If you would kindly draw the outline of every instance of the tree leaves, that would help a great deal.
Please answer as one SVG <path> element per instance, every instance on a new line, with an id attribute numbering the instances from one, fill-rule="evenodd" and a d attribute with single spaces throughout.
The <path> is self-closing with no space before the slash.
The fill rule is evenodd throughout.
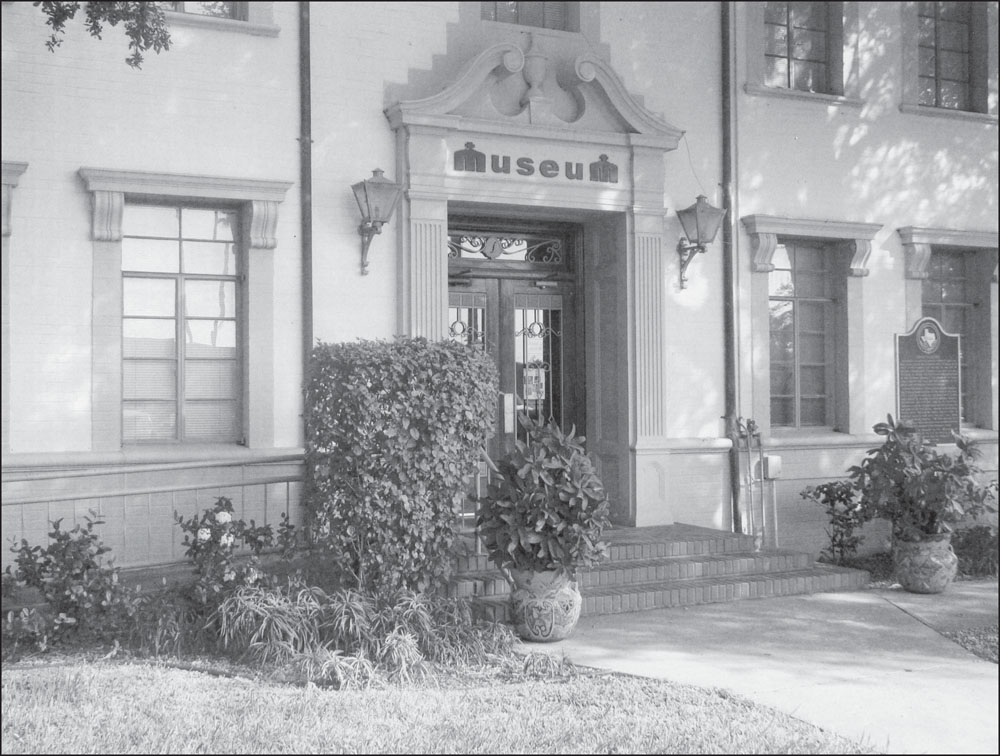
<path id="1" fill-rule="evenodd" d="M 157 53 L 170 48 L 170 37 L 163 12 L 156 2 L 87 2 L 85 13 L 85 23 L 88 33 L 99 41 L 102 37 L 105 23 L 112 27 L 122 24 L 132 52 L 125 60 L 130 67 L 140 69 L 143 61 L 142 53 L 150 49 Z M 45 2 L 32 2 L 45 16 L 52 33 L 46 43 L 47 48 L 53 52 L 61 45 L 66 23 L 74 19 L 80 8 L 80 2 Z"/>

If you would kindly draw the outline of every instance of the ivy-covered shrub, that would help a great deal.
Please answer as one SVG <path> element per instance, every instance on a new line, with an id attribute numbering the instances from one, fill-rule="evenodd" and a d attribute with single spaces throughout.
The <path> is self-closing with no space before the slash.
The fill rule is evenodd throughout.
<path id="1" fill-rule="evenodd" d="M 346 577 L 346 584 L 375 594 L 403 589 L 423 591 L 442 587 L 450 573 L 458 529 L 458 517 L 470 477 L 475 474 L 482 447 L 493 431 L 497 392 L 496 368 L 484 352 L 455 342 L 402 338 L 392 340 L 318 345 L 313 352 L 305 391 L 306 452 L 305 505 L 312 544 L 319 547 Z"/>
<path id="2" fill-rule="evenodd" d="M 839 565 L 846 565 L 851 558 L 855 556 L 858 548 L 863 541 L 863 536 L 857 532 L 872 516 L 862 507 L 860 494 L 851 481 L 845 480 L 828 482 L 803 490 L 800 495 L 823 506 L 831 525 L 825 530 L 830 540 L 830 546 L 821 552 L 821 556 L 828 562 Z"/>

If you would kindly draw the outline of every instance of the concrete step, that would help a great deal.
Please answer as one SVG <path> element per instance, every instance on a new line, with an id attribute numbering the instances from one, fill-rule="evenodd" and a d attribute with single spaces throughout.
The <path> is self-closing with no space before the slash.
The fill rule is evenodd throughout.
<path id="1" fill-rule="evenodd" d="M 582 588 L 583 603 L 581 615 L 612 614 L 713 603 L 745 599 L 807 594 L 821 592 L 860 590 L 868 584 L 871 576 L 865 571 L 814 563 L 810 568 L 760 574 L 748 574 L 669 581 L 656 581 Z M 475 596 L 472 604 L 477 615 L 489 620 L 507 622 L 511 621 L 509 595 Z"/>

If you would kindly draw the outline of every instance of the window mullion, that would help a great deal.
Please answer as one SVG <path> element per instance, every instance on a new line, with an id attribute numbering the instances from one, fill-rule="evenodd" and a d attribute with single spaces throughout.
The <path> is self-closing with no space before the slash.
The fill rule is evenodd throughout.
<path id="1" fill-rule="evenodd" d="M 176 401 L 177 437 L 180 442 L 186 440 L 186 434 L 184 408 L 186 344 L 185 338 L 187 330 L 185 290 L 185 277 L 183 273 L 178 276 L 177 310 L 178 314 L 177 321 L 176 379 L 177 393 Z"/>
<path id="2" fill-rule="evenodd" d="M 942 62 L 941 15 L 941 2 L 935 2 L 934 19 L 935 23 L 934 36 L 935 72 L 935 106 L 939 107 L 943 106 L 942 86 L 943 78 Z"/>
<path id="3" fill-rule="evenodd" d="M 793 302 L 792 317 L 793 357 L 793 382 L 794 386 L 793 393 L 794 398 L 793 402 L 794 428 L 801 428 L 801 406 L 802 402 L 801 385 L 801 358 L 799 333 L 800 325 L 799 308 L 798 299 Z"/>

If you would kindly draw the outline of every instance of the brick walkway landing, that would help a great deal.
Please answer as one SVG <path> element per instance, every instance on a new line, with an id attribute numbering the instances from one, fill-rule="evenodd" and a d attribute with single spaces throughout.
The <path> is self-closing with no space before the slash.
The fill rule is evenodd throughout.
<path id="1" fill-rule="evenodd" d="M 600 615 L 755 598 L 834 591 L 850 591 L 865 587 L 870 580 L 867 572 L 815 563 L 811 555 L 787 550 L 754 550 L 754 537 L 682 524 L 636 528 L 616 528 L 605 532 L 605 539 L 610 545 L 610 558 L 597 567 L 579 574 L 578 580 L 583 599 L 582 615 Z M 498 570 L 492 569 L 485 555 L 460 559 L 456 595 L 471 597 L 487 619 L 509 621 L 509 585 Z"/>

